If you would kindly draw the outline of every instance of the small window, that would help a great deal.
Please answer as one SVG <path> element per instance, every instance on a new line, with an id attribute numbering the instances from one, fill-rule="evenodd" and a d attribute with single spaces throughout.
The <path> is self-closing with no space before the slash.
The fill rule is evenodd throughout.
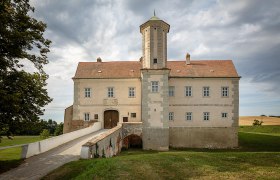
<path id="1" fill-rule="evenodd" d="M 222 118 L 227 118 L 228 117 L 228 113 L 222 113 Z"/>
<path id="2" fill-rule="evenodd" d="M 158 82 L 159 81 L 153 81 L 151 82 L 152 86 L 152 92 L 158 92 L 159 87 Z"/>
<path id="3" fill-rule="evenodd" d="M 192 120 L 192 112 L 186 112 L 185 120 L 186 119 L 188 121 Z"/>
<path id="4" fill-rule="evenodd" d="M 134 98 L 135 96 L 135 88 L 133 87 L 129 87 L 129 98 Z"/>
<path id="5" fill-rule="evenodd" d="M 128 122 L 128 117 L 123 117 L 123 122 Z"/>
<path id="6" fill-rule="evenodd" d="M 97 120 L 98 120 L 98 114 L 94 114 L 94 119 Z"/>
<path id="7" fill-rule="evenodd" d="M 154 64 L 157 64 L 157 58 L 154 58 L 153 61 Z"/>
<path id="8" fill-rule="evenodd" d="M 222 97 L 228 97 L 229 95 L 229 88 L 227 87 L 222 87 Z"/>
<path id="9" fill-rule="evenodd" d="M 136 118 L 136 113 L 131 113 L 131 118 Z"/>
<path id="10" fill-rule="evenodd" d="M 208 112 L 204 112 L 203 115 L 204 117 L 202 118 L 206 121 L 210 120 L 210 113 Z"/>
<path id="11" fill-rule="evenodd" d="M 174 92 L 175 88 L 174 86 L 169 86 L 169 97 L 173 97 L 174 96 Z"/>
<path id="12" fill-rule="evenodd" d="M 86 99 L 87 98 L 91 97 L 91 88 L 85 88 L 84 91 Z"/>
<path id="13" fill-rule="evenodd" d="M 209 97 L 210 95 L 210 87 L 203 87 L 203 97 Z"/>
<path id="14" fill-rule="evenodd" d="M 173 121 L 174 119 L 174 112 L 169 112 L 169 121 Z"/>
<path id="15" fill-rule="evenodd" d="M 108 95 L 109 99 L 110 97 L 114 97 L 114 88 L 112 87 L 108 87 Z"/>
<path id="16" fill-rule="evenodd" d="M 85 121 L 89 121 L 90 119 L 90 114 L 88 113 L 84 113 L 84 119 Z"/>
<path id="17" fill-rule="evenodd" d="M 190 86 L 186 86 L 185 89 L 185 96 L 192 96 L 192 87 Z"/>

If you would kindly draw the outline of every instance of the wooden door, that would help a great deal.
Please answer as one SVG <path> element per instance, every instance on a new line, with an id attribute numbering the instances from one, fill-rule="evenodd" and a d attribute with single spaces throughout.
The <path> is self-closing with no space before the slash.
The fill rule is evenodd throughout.
<path id="1" fill-rule="evenodd" d="M 107 110 L 109 111 L 105 111 L 104 114 L 104 129 L 110 129 L 116 126 L 117 126 L 117 124 L 119 121 L 119 116 L 118 111 L 112 110 Z"/>

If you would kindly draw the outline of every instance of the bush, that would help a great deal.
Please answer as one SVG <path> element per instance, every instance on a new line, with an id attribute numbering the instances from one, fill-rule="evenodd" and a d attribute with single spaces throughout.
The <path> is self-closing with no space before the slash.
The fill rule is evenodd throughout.
<path id="1" fill-rule="evenodd" d="M 41 139 L 45 139 L 49 138 L 50 134 L 49 130 L 45 129 L 43 129 L 44 130 L 40 133 L 40 137 Z"/>
<path id="2" fill-rule="evenodd" d="M 264 121 L 260 121 L 256 119 L 255 119 L 253 123 L 253 126 L 261 126 L 263 122 Z"/>

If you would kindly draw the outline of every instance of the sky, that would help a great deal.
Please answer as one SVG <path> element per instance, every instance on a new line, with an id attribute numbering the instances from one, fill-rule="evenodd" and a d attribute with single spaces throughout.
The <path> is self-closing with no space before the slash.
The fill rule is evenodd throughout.
<path id="1" fill-rule="evenodd" d="M 205 1 L 199 0 L 92 0 L 69 0 L 65 1 L 51 0 L 31 0 L 31 5 L 35 7 L 35 12 L 32 16 L 46 23 L 47 27 L 44 36 L 52 41 L 50 51 L 48 55 L 49 63 L 44 68 L 49 76 L 47 88 L 49 95 L 54 100 L 44 108 L 46 109 L 43 119 L 52 119 L 63 123 L 64 109 L 73 104 L 73 82 L 71 78 L 74 76 L 78 62 L 93 62 L 99 57 L 104 61 L 138 61 L 142 54 L 141 37 L 139 26 L 152 17 L 155 9 L 157 17 L 167 22 L 171 27 L 168 36 L 168 60 L 184 60 L 186 53 L 191 53 L 191 60 L 225 60 L 232 59 L 241 78 L 240 83 L 240 115 L 280 115 L 280 0 L 238 0 L 234 1 L 210 0 Z"/>

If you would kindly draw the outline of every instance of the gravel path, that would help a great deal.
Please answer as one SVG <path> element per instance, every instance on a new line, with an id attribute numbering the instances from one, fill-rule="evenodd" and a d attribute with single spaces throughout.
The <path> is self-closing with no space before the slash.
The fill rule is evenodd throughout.
<path id="1" fill-rule="evenodd" d="M 47 174 L 53 170 L 69 162 L 74 161 L 79 159 L 80 157 L 81 146 L 88 141 L 95 137 L 101 135 L 108 130 L 101 130 L 90 134 L 71 141 L 58 147 L 46 152 L 26 159 L 21 165 L 16 168 L 2 174 L 0 174 L 0 179 L 7 180 L 22 180 L 29 179 L 27 180 L 39 179 Z"/>

